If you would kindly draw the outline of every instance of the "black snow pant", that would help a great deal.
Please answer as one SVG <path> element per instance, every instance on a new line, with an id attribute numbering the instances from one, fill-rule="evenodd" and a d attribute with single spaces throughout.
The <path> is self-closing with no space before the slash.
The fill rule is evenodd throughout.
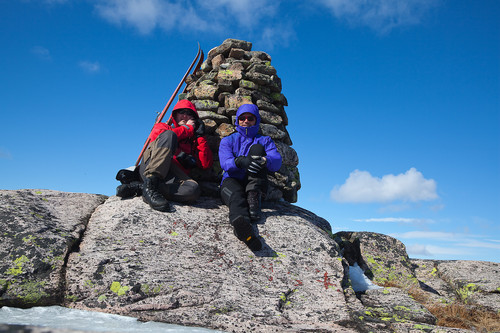
<path id="1" fill-rule="evenodd" d="M 178 144 L 177 137 L 173 131 L 168 130 L 161 133 L 149 146 L 145 152 L 141 163 L 139 169 L 140 174 L 143 180 L 147 176 L 154 174 L 158 175 L 162 180 L 159 186 L 160 193 L 168 200 L 184 203 L 192 203 L 196 201 L 200 195 L 201 191 L 197 182 L 190 178 L 176 163 L 171 163 Z"/>
<path id="2" fill-rule="evenodd" d="M 224 180 L 221 185 L 221 198 L 224 204 L 229 207 L 229 221 L 231 222 L 241 215 L 250 218 L 247 199 L 247 192 L 256 190 L 264 194 L 267 192 L 267 170 L 265 168 L 256 174 L 247 173 L 247 176 L 241 180 L 229 177 Z M 262 145 L 256 144 L 251 147 L 259 146 L 264 151 Z M 261 155 L 265 157 L 265 152 Z"/>

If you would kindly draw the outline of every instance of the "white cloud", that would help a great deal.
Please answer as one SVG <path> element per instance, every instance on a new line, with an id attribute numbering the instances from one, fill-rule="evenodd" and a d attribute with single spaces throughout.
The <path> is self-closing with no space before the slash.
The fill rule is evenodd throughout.
<path id="1" fill-rule="evenodd" d="M 281 46 L 288 46 L 290 40 L 294 39 L 296 35 L 292 26 L 286 25 L 279 25 L 277 26 L 271 26 L 264 28 L 262 33 L 260 42 L 265 49 L 272 51 L 275 45 L 277 44 Z M 280 41 L 277 43 L 275 42 Z"/>
<path id="2" fill-rule="evenodd" d="M 234 23 L 245 28 L 252 30 L 263 17 L 274 17 L 279 5 L 278 1 L 262 0 L 242 0 L 238 1 L 228 0 L 215 0 L 209 1 L 199 0 L 178 2 L 169 0 L 98 0 L 95 7 L 99 15 L 114 24 L 120 25 L 124 24 L 134 27 L 142 34 L 150 34 L 155 28 L 160 28 L 166 31 L 174 30 L 195 31 L 214 31 L 227 32 L 228 26 Z"/>
<path id="3" fill-rule="evenodd" d="M 500 245 L 499 240 L 489 240 L 481 241 L 470 239 L 468 240 L 459 244 L 459 245 L 464 247 L 479 248 L 484 248 L 500 250 Z"/>
<path id="4" fill-rule="evenodd" d="M 434 223 L 434 221 L 430 219 L 405 218 L 399 218 L 388 217 L 384 218 L 378 218 L 360 219 L 356 219 L 353 221 L 358 222 L 366 222 L 370 223 L 374 222 L 379 223 L 396 223 L 415 224 L 419 225 L 424 224 L 429 224 Z"/>
<path id="5" fill-rule="evenodd" d="M 129 26 L 137 30 L 141 34 L 147 35 L 156 29 L 161 29 L 165 31 L 190 32 L 214 32 L 226 35 L 229 30 L 235 34 L 250 33 L 253 39 L 260 39 L 264 45 L 277 43 L 286 45 L 291 37 L 295 36 L 293 25 L 298 16 L 305 15 L 303 5 L 299 2 L 286 2 L 277 0 L 115 0 L 92 0 L 97 14 L 109 22 L 119 26 Z M 331 13 L 338 19 L 345 20 L 354 25 L 365 25 L 380 32 L 387 32 L 395 27 L 409 25 L 418 24 L 440 0 L 317 0 L 308 4 L 309 8 L 319 9 L 319 15 L 323 16 L 324 12 Z M 48 4 L 58 4 L 69 3 L 69 0 L 43 0 Z M 242 32 L 235 28 L 243 28 Z"/>
<path id="6" fill-rule="evenodd" d="M 227 37 L 228 31 L 236 34 L 247 33 L 251 34 L 254 41 L 262 43 L 264 47 L 272 48 L 275 44 L 286 45 L 294 35 L 291 23 L 283 20 L 276 20 L 280 1 L 272 0 L 214 0 L 210 1 L 200 0 L 183 1 L 165 0 L 96 0 L 95 8 L 97 13 L 107 21 L 119 26 L 125 25 L 136 29 L 140 34 L 147 35 L 159 28 L 164 31 L 197 32 L 205 32 L 223 34 Z"/>
<path id="7" fill-rule="evenodd" d="M 50 52 L 47 48 L 40 46 L 34 46 L 31 50 L 31 52 L 37 56 L 39 58 L 43 60 L 51 60 L 51 56 Z"/>
<path id="8" fill-rule="evenodd" d="M 441 256 L 445 255 L 462 256 L 466 256 L 468 253 L 468 251 L 461 248 L 448 247 L 444 247 L 424 244 L 414 244 L 407 247 L 407 252 L 410 257 L 415 256 L 425 256 L 432 257 L 437 255 Z"/>
<path id="9" fill-rule="evenodd" d="M 92 73 L 96 73 L 100 72 L 101 68 L 99 62 L 81 61 L 79 64 L 80 67 L 87 72 Z"/>
<path id="10" fill-rule="evenodd" d="M 456 243 L 456 245 L 461 247 L 478 248 L 500 249 L 500 240 L 492 239 L 485 239 L 486 237 L 481 235 L 473 234 L 459 233 L 441 232 L 419 231 L 409 231 L 411 232 L 399 233 L 394 233 L 389 236 L 400 239 L 419 239 L 432 240 L 441 242 L 445 242 Z"/>
<path id="11" fill-rule="evenodd" d="M 344 20 L 355 26 L 366 26 L 381 33 L 386 33 L 397 27 L 415 25 L 421 23 L 423 19 L 434 6 L 436 6 L 439 0 L 369 0 L 316 0 L 321 4 L 327 7 L 336 18 Z"/>
<path id="12" fill-rule="evenodd" d="M 419 256 L 419 255 L 428 256 L 432 256 L 432 254 L 429 250 L 427 245 L 417 244 L 412 245 L 407 247 L 407 251 L 410 256 L 414 255 Z"/>
<path id="13" fill-rule="evenodd" d="M 381 178 L 373 177 L 369 172 L 357 170 L 353 171 L 343 185 L 339 186 L 335 186 L 331 193 L 331 198 L 336 201 L 341 202 L 356 202 L 360 203 L 377 202 L 388 202 L 401 200 L 415 202 L 423 200 L 425 201 L 437 199 L 436 188 L 436 181 L 425 179 L 422 174 L 414 168 L 410 168 L 406 173 L 397 175 L 388 174 Z"/>
<path id="14" fill-rule="evenodd" d="M 480 253 L 487 256 L 491 256 L 494 261 L 498 261 L 498 254 L 495 258 L 495 254 L 500 253 L 500 240 L 492 238 L 490 234 L 485 234 L 473 233 L 469 233 L 466 228 L 461 232 L 425 231 L 412 231 L 400 233 L 391 233 L 389 236 L 399 239 L 406 245 L 408 254 L 412 256 L 443 257 L 454 257 L 463 259 L 465 257 Z"/>
<path id="15" fill-rule="evenodd" d="M 158 0 L 106 0 L 100 1 L 95 6 L 99 15 L 112 23 L 119 25 L 124 23 L 132 26 L 138 29 L 141 34 L 146 34 L 152 31 L 159 23 L 161 18 L 165 14 L 161 14 L 167 9 L 163 6 L 163 2 Z M 176 10 L 170 10 L 170 17 L 166 15 L 165 19 L 169 22 L 175 19 Z"/>
<path id="16" fill-rule="evenodd" d="M 211 14 L 222 13 L 226 21 L 229 17 L 236 20 L 238 24 L 244 27 L 250 28 L 254 26 L 265 17 L 273 17 L 278 13 L 279 1 L 261 0 L 212 0 L 210 1 L 198 0 L 197 3 L 210 11 Z"/>
<path id="17" fill-rule="evenodd" d="M 407 246 L 407 251 L 410 256 L 426 256 L 430 257 L 441 256 L 456 256 L 463 257 L 469 255 L 473 252 L 488 250 L 494 252 L 500 250 L 500 240 L 492 239 L 487 239 L 486 236 L 462 233 L 413 231 L 411 232 L 390 234 L 390 236 L 402 240 L 419 240 L 418 242 Z M 440 246 L 433 245 L 428 243 L 438 243 Z"/>
<path id="18" fill-rule="evenodd" d="M 419 231 L 409 231 L 411 232 L 399 233 L 394 233 L 389 235 L 399 239 L 430 239 L 444 241 L 457 241 L 461 240 L 465 237 L 471 237 L 463 234 L 445 232 L 441 232 Z"/>

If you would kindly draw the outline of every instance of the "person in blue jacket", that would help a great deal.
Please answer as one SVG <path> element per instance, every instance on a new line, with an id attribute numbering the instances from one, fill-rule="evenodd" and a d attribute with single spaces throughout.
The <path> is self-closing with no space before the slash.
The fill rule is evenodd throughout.
<path id="1" fill-rule="evenodd" d="M 221 167 L 224 171 L 221 184 L 221 199 L 229 208 L 229 221 L 234 228 L 236 237 L 247 245 L 252 251 L 259 251 L 263 245 L 255 234 L 251 222 L 259 219 L 261 212 L 260 204 L 262 195 L 267 192 L 267 173 L 278 171 L 282 163 L 282 158 L 271 137 L 258 134 L 261 119 L 257 105 L 252 104 L 243 104 L 238 109 L 236 115 L 236 132 L 222 139 L 219 148 L 219 159 Z"/>

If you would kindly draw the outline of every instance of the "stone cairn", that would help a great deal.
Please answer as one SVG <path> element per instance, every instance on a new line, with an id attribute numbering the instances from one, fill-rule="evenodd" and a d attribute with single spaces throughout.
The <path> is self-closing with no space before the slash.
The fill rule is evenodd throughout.
<path id="1" fill-rule="evenodd" d="M 205 195 L 213 195 L 215 187 L 220 183 L 222 172 L 218 157 L 218 150 L 221 139 L 235 132 L 235 115 L 238 108 L 243 104 L 252 103 L 258 106 L 261 118 L 260 133 L 272 137 L 283 159 L 283 164 L 279 171 L 268 174 L 269 188 L 266 196 L 267 200 L 278 200 L 282 198 L 289 202 L 297 202 L 297 192 L 300 188 L 300 181 L 298 169 L 298 156 L 294 149 L 290 147 L 292 142 L 286 129 L 288 119 L 283 106 L 288 106 L 286 97 L 281 93 L 282 85 L 276 70 L 271 64 L 271 58 L 267 53 L 259 51 L 251 51 L 252 43 L 246 41 L 231 39 L 227 39 L 221 45 L 210 50 L 200 69 L 186 78 L 186 90 L 179 95 L 179 99 L 189 99 L 196 107 L 198 112 L 206 127 L 206 132 L 209 145 L 214 154 L 214 167 L 208 172 L 203 172 L 193 175 L 200 183 Z"/>

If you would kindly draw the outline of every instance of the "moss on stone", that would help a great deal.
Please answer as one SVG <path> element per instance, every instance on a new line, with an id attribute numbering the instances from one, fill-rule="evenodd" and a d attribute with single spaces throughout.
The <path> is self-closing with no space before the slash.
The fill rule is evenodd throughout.
<path id="1" fill-rule="evenodd" d="M 76 295 L 66 295 L 65 298 L 67 301 L 72 302 L 76 302 L 78 298 Z"/>
<path id="2" fill-rule="evenodd" d="M 427 325 L 416 324 L 412 327 L 415 329 L 423 330 L 427 330 L 432 329 L 432 327 Z"/>
<path id="3" fill-rule="evenodd" d="M 24 265 L 25 264 L 29 262 L 29 259 L 24 255 L 22 255 L 14 260 L 13 265 L 14 263 L 14 267 L 9 268 L 6 273 L 6 274 L 14 276 L 16 276 L 24 273 L 23 269 Z"/>
<path id="4" fill-rule="evenodd" d="M 461 300 L 466 304 L 469 302 L 469 298 L 477 291 L 479 290 L 479 287 L 473 283 L 470 283 L 457 290 L 457 293 Z"/>
<path id="5" fill-rule="evenodd" d="M 120 282 L 114 281 L 113 281 L 110 287 L 110 290 L 115 293 L 119 296 L 124 296 L 129 289 L 129 287 L 127 286 L 121 286 Z"/>
<path id="6" fill-rule="evenodd" d="M 26 281 L 18 286 L 20 289 L 20 293 L 16 296 L 23 300 L 27 304 L 35 304 L 39 302 L 41 298 L 49 296 L 44 290 L 44 286 L 46 285 L 46 282 L 38 282 Z"/>

